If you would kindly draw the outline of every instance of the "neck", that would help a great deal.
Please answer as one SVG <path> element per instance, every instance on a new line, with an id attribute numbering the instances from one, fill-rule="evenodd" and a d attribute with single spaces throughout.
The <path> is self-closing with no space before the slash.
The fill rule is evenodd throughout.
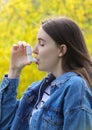
<path id="1" fill-rule="evenodd" d="M 56 78 L 64 74 L 65 73 L 62 69 L 60 70 L 56 71 L 58 70 L 52 72 L 52 73 Z"/>

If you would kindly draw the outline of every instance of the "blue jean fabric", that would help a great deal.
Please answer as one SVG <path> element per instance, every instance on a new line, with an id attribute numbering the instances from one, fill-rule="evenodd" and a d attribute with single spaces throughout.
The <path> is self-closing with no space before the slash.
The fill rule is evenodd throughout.
<path id="1" fill-rule="evenodd" d="M 73 72 L 68 72 L 55 79 L 49 84 L 51 87 L 51 95 L 50 97 L 43 106 L 43 107 L 38 110 L 32 117 L 32 119 L 30 123 L 30 119 L 34 106 L 39 102 L 46 87 L 46 80 L 44 79 L 41 81 L 33 83 L 24 94 L 24 95 L 19 101 L 16 99 L 17 93 L 17 89 L 19 82 L 19 78 L 14 79 L 10 79 L 5 76 L 2 82 L 0 89 L 0 130 L 92 130 L 92 93 L 88 85 L 84 79 L 80 76 L 77 74 Z"/>

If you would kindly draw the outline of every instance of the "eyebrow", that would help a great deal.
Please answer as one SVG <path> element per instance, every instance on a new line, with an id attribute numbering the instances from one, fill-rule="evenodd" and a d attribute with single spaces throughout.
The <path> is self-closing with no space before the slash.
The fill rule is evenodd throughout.
<path id="1" fill-rule="evenodd" d="M 38 40 L 41 40 L 45 42 L 47 41 L 41 38 L 38 38 Z"/>

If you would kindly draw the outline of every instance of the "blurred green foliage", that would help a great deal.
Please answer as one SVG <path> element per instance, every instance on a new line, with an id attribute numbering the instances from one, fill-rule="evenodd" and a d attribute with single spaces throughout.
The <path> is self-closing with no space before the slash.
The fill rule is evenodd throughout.
<path id="1" fill-rule="evenodd" d="M 37 33 L 42 21 L 45 19 L 51 18 L 52 17 L 63 16 L 67 16 L 73 18 L 78 23 L 82 30 L 84 34 L 88 47 L 91 55 L 92 53 L 92 46 L 91 42 L 92 28 L 92 0 L 44 0 L 46 1 L 40 0 L 0 0 L 0 74 L 0 81 L 5 73 L 9 73 L 8 72 L 10 61 L 12 45 L 17 43 L 19 41 L 25 41 L 29 43 L 33 46 L 35 45 L 36 41 Z M 23 71 L 21 75 L 21 83 L 19 89 L 18 98 L 20 98 L 23 94 L 23 93 L 32 82 L 42 79 L 46 74 L 45 72 L 41 72 L 38 70 L 37 69 L 37 65 L 33 64 L 31 66 L 27 66 Z"/>

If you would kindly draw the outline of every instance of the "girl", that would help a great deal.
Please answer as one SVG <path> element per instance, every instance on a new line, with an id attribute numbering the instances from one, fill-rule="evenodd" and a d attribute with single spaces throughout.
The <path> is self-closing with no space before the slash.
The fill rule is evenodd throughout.
<path id="1" fill-rule="evenodd" d="M 65 17 L 50 19 L 42 23 L 42 25 L 38 33 L 38 38 L 37 36 L 38 41 L 34 48 L 33 53 L 35 53 L 38 67 L 39 70 L 48 72 L 48 76 L 41 81 L 33 83 L 28 89 L 20 101 L 16 99 L 17 94 L 17 90 L 19 82 L 19 77 L 23 68 L 27 65 L 32 63 L 27 60 L 26 47 L 29 45 L 24 42 L 20 42 L 16 45 L 13 46 L 12 54 L 11 63 L 8 75 L 5 75 L 1 85 L 0 92 L 0 130 L 58 130 L 92 130 L 92 82 L 91 84 L 92 76 L 92 62 L 89 55 L 83 35 L 78 25 L 74 21 L 70 19 Z"/>

